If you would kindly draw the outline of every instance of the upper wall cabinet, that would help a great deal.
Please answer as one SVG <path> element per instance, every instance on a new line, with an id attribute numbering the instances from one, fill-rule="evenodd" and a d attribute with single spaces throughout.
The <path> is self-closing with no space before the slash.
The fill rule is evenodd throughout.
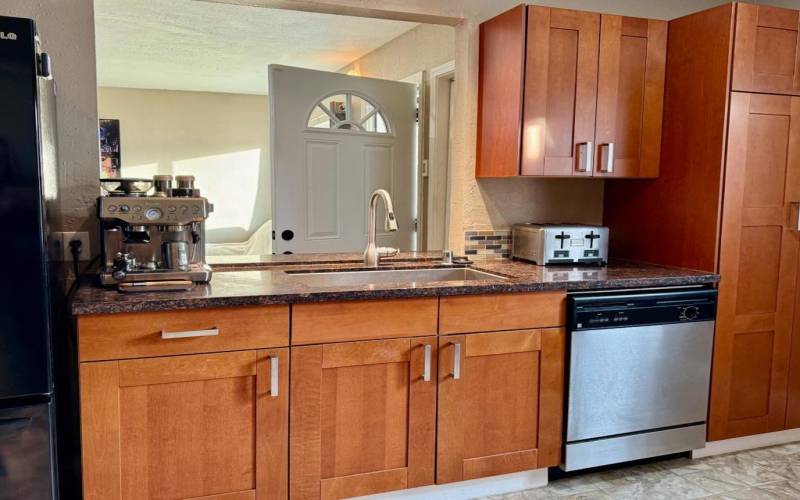
<path id="1" fill-rule="evenodd" d="M 480 25 L 479 105 L 476 177 L 537 176 L 584 176 L 657 177 L 660 148 L 667 26 L 665 22 L 535 6 L 519 6 Z"/>
<path id="2" fill-rule="evenodd" d="M 737 3 L 732 90 L 737 91 L 800 95 L 800 11 L 760 5 Z"/>

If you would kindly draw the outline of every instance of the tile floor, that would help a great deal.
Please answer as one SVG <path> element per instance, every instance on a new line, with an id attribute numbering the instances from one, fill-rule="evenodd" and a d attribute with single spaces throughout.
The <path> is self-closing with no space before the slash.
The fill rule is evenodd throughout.
<path id="1" fill-rule="evenodd" d="M 576 476 L 553 481 L 546 487 L 497 496 L 488 497 L 483 500 L 533 500 L 546 499 L 625 500 L 644 499 L 648 500 L 709 499 L 757 500 L 764 499 L 800 499 L 800 442 L 791 444 L 693 460 L 680 458 Z"/>

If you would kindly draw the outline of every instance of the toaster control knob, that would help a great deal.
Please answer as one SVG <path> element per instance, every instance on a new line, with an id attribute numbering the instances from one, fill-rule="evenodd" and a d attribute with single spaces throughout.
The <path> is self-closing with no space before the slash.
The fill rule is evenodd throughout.
<path id="1" fill-rule="evenodd" d="M 161 218 L 163 214 L 161 210 L 157 208 L 153 207 L 152 208 L 148 208 L 145 213 L 145 217 L 149 220 L 153 221 Z"/>

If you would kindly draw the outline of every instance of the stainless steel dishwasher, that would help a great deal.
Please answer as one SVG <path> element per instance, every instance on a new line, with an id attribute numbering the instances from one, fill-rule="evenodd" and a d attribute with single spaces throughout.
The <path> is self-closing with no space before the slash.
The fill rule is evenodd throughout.
<path id="1" fill-rule="evenodd" d="M 709 288 L 674 289 L 573 294 L 568 301 L 568 321 L 569 333 L 567 419 L 563 470 L 570 471 L 704 448 L 717 291 Z"/>

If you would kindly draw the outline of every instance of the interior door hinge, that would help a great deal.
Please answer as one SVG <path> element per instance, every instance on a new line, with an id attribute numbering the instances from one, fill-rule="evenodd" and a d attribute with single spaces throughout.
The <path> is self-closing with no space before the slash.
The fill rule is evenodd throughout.
<path id="1" fill-rule="evenodd" d="M 414 218 L 413 221 L 413 229 L 416 233 L 418 230 L 419 222 L 418 218 Z"/>
<path id="2" fill-rule="evenodd" d="M 420 176 L 424 177 L 428 177 L 429 173 L 429 161 L 426 159 L 422 160 Z"/>
<path id="3" fill-rule="evenodd" d="M 420 117 L 420 111 L 418 107 L 415 111 L 415 122 L 418 123 L 419 123 Z"/>

